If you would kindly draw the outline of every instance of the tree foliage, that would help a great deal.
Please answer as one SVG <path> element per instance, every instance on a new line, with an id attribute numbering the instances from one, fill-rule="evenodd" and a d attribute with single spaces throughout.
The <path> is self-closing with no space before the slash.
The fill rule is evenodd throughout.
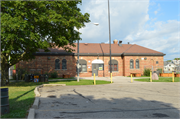
<path id="1" fill-rule="evenodd" d="M 174 58 L 174 60 L 180 60 L 180 58 Z"/>
<path id="2" fill-rule="evenodd" d="M 2 1 L 1 4 L 1 61 L 2 71 L 7 69 L 11 66 L 17 63 L 22 60 L 27 61 L 34 58 L 33 53 L 37 52 L 39 48 L 40 49 L 44 49 L 47 53 L 49 47 L 50 48 L 55 45 L 59 47 L 63 47 L 66 51 L 73 51 L 65 45 L 69 45 L 74 46 L 74 42 L 81 39 L 79 35 L 80 33 L 74 29 L 76 28 L 78 29 L 85 26 L 85 23 L 90 22 L 88 13 L 82 14 L 76 4 L 81 4 L 80 0 L 75 1 Z M 3 76 L 3 71 L 2 76 L 3 80 L 7 79 L 8 77 Z"/>

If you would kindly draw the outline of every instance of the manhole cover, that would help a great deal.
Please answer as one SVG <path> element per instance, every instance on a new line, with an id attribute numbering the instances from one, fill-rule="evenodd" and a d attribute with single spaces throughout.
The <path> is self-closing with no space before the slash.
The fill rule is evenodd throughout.
<path id="1" fill-rule="evenodd" d="M 57 97 L 53 95 L 51 95 L 47 97 L 51 98 L 55 98 Z"/>
<path id="2" fill-rule="evenodd" d="M 170 117 L 168 115 L 160 113 L 154 113 L 153 115 L 156 117 Z"/>

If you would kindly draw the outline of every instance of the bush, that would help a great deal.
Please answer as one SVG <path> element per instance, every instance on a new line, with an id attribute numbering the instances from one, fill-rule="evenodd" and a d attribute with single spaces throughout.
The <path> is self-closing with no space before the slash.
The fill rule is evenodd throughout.
<path id="1" fill-rule="evenodd" d="M 57 78 L 58 77 L 57 72 L 53 72 L 52 74 L 51 72 L 51 78 Z"/>
<path id="2" fill-rule="evenodd" d="M 50 74 L 46 72 L 43 74 L 48 75 Z"/>
<path id="3" fill-rule="evenodd" d="M 148 69 L 144 69 L 144 76 L 150 76 L 150 71 L 152 70 Z"/>
<path id="4" fill-rule="evenodd" d="M 25 74 L 28 74 L 29 73 L 27 68 L 20 68 L 16 69 L 16 72 L 18 76 L 18 79 L 17 80 L 24 80 L 25 76 Z M 13 79 L 15 78 L 16 79 L 16 75 Z"/>
<path id="5" fill-rule="evenodd" d="M 16 74 L 13 73 L 13 80 L 16 80 Z"/>
<path id="6" fill-rule="evenodd" d="M 34 75 L 40 75 L 40 73 L 38 72 L 34 72 Z"/>
<path id="7" fill-rule="evenodd" d="M 162 73 L 162 69 L 160 68 L 156 70 L 160 73 Z"/>

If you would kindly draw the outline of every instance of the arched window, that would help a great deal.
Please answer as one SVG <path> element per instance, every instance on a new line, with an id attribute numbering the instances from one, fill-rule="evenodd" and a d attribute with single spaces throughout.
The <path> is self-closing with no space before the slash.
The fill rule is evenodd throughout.
<path id="1" fill-rule="evenodd" d="M 136 59 L 136 69 L 139 69 L 139 61 L 140 60 Z"/>
<path id="2" fill-rule="evenodd" d="M 130 61 L 130 69 L 133 69 L 134 67 L 134 62 L 132 58 Z"/>
<path id="3" fill-rule="evenodd" d="M 67 69 L 66 60 L 67 59 L 63 59 L 62 62 L 62 69 Z"/>
<path id="4" fill-rule="evenodd" d="M 55 69 L 60 69 L 60 62 L 59 61 L 61 60 L 57 59 L 55 61 Z"/>
<path id="5" fill-rule="evenodd" d="M 80 59 L 79 62 L 79 72 L 87 72 L 87 64 L 86 60 Z"/>
<path id="6" fill-rule="evenodd" d="M 111 63 L 112 71 L 118 71 L 118 61 L 116 60 L 111 60 Z M 109 72 L 110 70 L 110 60 L 109 62 Z"/>

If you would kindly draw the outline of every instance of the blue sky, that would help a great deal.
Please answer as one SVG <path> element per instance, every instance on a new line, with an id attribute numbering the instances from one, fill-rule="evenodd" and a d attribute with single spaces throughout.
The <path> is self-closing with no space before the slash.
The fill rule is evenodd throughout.
<path id="1" fill-rule="evenodd" d="M 142 46 L 162 52 L 167 55 L 164 56 L 164 60 L 171 60 L 180 56 L 180 0 L 109 0 L 110 2 L 111 39 L 112 44 L 114 39 L 121 40 L 123 44 L 127 44 L 128 41 L 131 44 L 136 44 Z M 78 5 L 82 13 L 89 13 L 90 17 L 91 23 L 86 24 L 86 27 L 80 29 L 82 41 L 79 42 L 84 43 L 100 43 L 102 42 L 109 43 L 108 15 L 108 0 L 82 0 L 82 5 Z M 93 23 L 99 23 L 98 26 L 93 25 Z"/>

